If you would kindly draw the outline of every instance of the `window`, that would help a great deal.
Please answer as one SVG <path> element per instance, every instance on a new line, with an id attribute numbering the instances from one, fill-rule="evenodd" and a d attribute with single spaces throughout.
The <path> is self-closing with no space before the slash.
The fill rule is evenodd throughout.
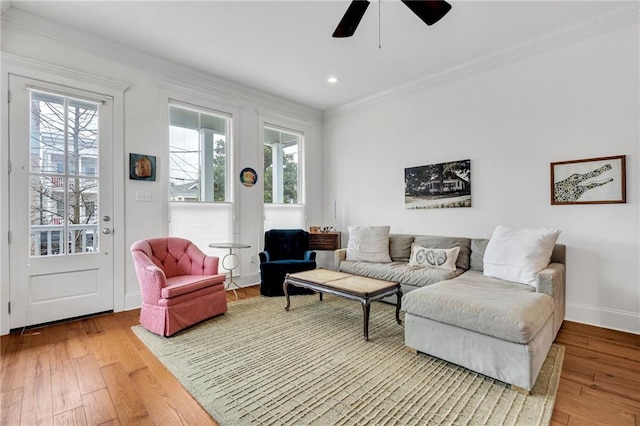
<path id="1" fill-rule="evenodd" d="M 228 201 L 227 178 L 228 161 L 227 148 L 229 118 L 183 108 L 176 106 L 170 106 L 170 196 L 172 201 L 190 201 L 221 202 Z"/>
<path id="2" fill-rule="evenodd" d="M 170 160 L 169 169 L 170 235 L 183 237 L 192 241 L 208 254 L 212 251 L 207 249 L 209 243 L 217 241 L 232 242 L 232 205 L 231 200 L 230 157 L 229 153 L 231 121 L 230 115 L 204 109 L 197 109 L 173 103 L 169 107 L 169 148 Z"/>
<path id="3" fill-rule="evenodd" d="M 304 205 L 302 201 L 301 180 L 301 166 L 300 162 L 303 133 L 296 131 L 265 124 L 264 129 L 264 206 L 265 222 L 264 227 L 265 231 L 276 228 L 304 228 Z"/>

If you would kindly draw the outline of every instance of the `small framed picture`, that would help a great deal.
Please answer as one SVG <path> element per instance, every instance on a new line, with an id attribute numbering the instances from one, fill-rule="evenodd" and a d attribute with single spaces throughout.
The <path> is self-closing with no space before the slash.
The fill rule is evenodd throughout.
<path id="1" fill-rule="evenodd" d="M 155 181 L 156 179 L 156 157 L 150 155 L 130 153 L 129 175 L 130 179 L 134 180 Z"/>
<path id="2" fill-rule="evenodd" d="M 576 204 L 599 204 L 626 203 L 626 168 L 625 163 L 626 155 L 613 156 L 551 163 L 550 171 L 551 177 L 551 205 Z"/>

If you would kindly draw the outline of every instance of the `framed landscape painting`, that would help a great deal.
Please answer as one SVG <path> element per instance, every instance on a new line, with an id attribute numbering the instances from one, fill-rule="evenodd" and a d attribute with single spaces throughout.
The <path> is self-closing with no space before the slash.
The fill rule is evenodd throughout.
<path id="1" fill-rule="evenodd" d="M 470 160 L 457 161 L 420 166 L 405 169 L 405 208 L 410 209 L 425 209 L 442 208 L 471 207 L 471 179 Z"/>
<path id="2" fill-rule="evenodd" d="M 626 203 L 626 168 L 624 155 L 617 156 L 603 157 L 551 163 L 550 175 L 551 191 L 551 205 L 576 204 L 601 204 Z"/>

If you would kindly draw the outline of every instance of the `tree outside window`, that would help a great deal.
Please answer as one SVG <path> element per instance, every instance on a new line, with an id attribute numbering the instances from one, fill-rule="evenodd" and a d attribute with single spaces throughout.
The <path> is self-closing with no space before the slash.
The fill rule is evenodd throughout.
<path id="1" fill-rule="evenodd" d="M 56 95 L 33 91 L 31 95 L 30 162 L 30 197 L 31 255 L 46 255 L 83 252 L 97 250 L 97 238 L 92 238 L 97 229 L 97 210 L 99 179 L 97 168 L 99 136 L 98 127 L 98 104 Z M 86 246 L 90 238 L 92 247 Z"/>

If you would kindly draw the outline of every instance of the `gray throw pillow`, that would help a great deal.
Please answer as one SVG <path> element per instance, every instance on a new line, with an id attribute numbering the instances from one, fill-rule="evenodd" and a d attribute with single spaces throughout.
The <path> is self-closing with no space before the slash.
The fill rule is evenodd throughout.
<path id="1" fill-rule="evenodd" d="M 389 253 L 392 261 L 408 261 L 410 257 L 411 253 L 411 246 L 414 240 L 414 235 L 398 234 L 391 234 L 389 237 Z"/>

